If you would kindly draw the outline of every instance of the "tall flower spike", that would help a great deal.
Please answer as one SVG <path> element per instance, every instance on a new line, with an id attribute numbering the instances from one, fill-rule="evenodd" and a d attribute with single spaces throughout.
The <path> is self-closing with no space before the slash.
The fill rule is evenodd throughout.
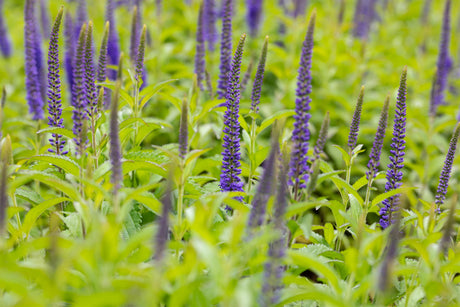
<path id="1" fill-rule="evenodd" d="M 444 164 L 440 177 L 435 198 L 436 208 L 437 213 L 440 213 L 440 206 L 443 204 L 446 197 L 450 177 L 454 158 L 460 132 L 460 123 L 458 123 L 451 138 L 449 147 Z"/>
<path id="2" fill-rule="evenodd" d="M 172 198 L 173 186 L 173 173 L 174 169 L 173 165 L 170 169 L 166 185 L 166 190 L 164 195 L 162 199 L 162 214 L 160 218 L 157 232 L 155 238 L 155 251 L 154 258 L 157 262 L 161 262 L 164 257 L 168 240 L 169 226 L 169 214 L 172 209 L 173 205 Z"/>
<path id="3" fill-rule="evenodd" d="M 266 36 L 264 43 L 259 61 L 258 66 L 253 85 L 252 93 L 251 98 L 251 110 L 256 113 L 259 111 L 259 106 L 264 76 L 265 66 L 267 54 L 268 42 L 268 36 Z"/>
<path id="4" fill-rule="evenodd" d="M 316 11 L 311 16 L 305 40 L 304 40 L 298 73 L 298 77 L 296 93 L 296 103 L 294 119 L 295 119 L 294 128 L 292 135 L 293 149 L 290 163 L 289 180 L 290 185 L 294 186 L 294 196 L 297 201 L 300 196 L 300 189 L 305 188 L 308 180 L 308 175 L 309 171 L 307 154 L 309 145 L 310 133 L 308 125 L 310 117 L 310 104 L 311 100 L 310 96 L 311 90 L 311 78 L 312 55 L 314 42 L 313 39 Z"/>
<path id="5" fill-rule="evenodd" d="M 140 30 L 139 17 L 140 13 L 137 6 L 134 6 L 132 16 L 131 34 L 130 45 L 130 57 L 133 64 L 136 60 L 138 49 L 140 37 Z"/>
<path id="6" fill-rule="evenodd" d="M 231 69 L 231 63 L 232 41 L 232 12 L 233 0 L 223 0 L 223 8 L 222 29 L 221 38 L 220 61 L 220 65 L 219 67 L 220 71 L 217 90 L 217 95 L 219 99 L 225 98 L 228 85 L 228 74 Z"/>
<path id="7" fill-rule="evenodd" d="M 41 23 L 42 33 L 44 37 L 50 37 L 50 22 L 48 14 L 48 10 L 47 1 L 45 0 L 40 0 L 40 17 Z"/>
<path id="8" fill-rule="evenodd" d="M 33 25 L 34 31 L 34 38 L 35 58 L 35 62 L 37 66 L 38 79 L 40 86 L 40 90 L 43 102 L 45 103 L 47 94 L 46 92 L 47 86 L 46 67 L 44 59 L 44 56 L 42 48 L 42 43 L 43 41 L 40 29 L 39 21 L 35 13 L 35 6 L 36 0 L 33 1 L 34 11 L 33 21 L 34 27 Z"/>
<path id="9" fill-rule="evenodd" d="M 216 9 L 215 0 L 204 0 L 204 25 L 203 23 L 204 36 L 207 43 L 207 49 L 213 52 L 218 39 L 218 35 L 216 25 L 217 13 Z"/>
<path id="10" fill-rule="evenodd" d="M 109 154 L 112 167 L 111 181 L 113 185 L 114 194 L 117 194 L 121 186 L 121 183 L 123 179 L 122 170 L 122 155 L 119 136 L 118 113 L 119 92 L 121 85 L 121 81 L 117 80 L 115 89 L 113 95 L 110 111 L 110 128 L 109 132 L 110 142 L 110 149 Z"/>
<path id="11" fill-rule="evenodd" d="M 64 30 L 65 40 L 65 55 L 64 62 L 65 68 L 67 75 L 67 79 L 70 89 L 74 88 L 73 87 L 73 79 L 75 54 L 76 48 L 74 30 L 73 22 L 71 14 L 68 11 L 65 16 Z"/>
<path id="12" fill-rule="evenodd" d="M 7 58 L 11 56 L 12 50 L 11 44 L 10 37 L 7 30 L 5 18 L 5 15 L 3 11 L 3 0 L 0 0 L 0 50 L 3 56 Z"/>
<path id="13" fill-rule="evenodd" d="M 252 37 L 256 37 L 259 30 L 262 17 L 262 14 L 263 0 L 248 0 L 247 23 L 248 21 L 249 30 L 250 34 Z"/>
<path id="14" fill-rule="evenodd" d="M 223 147 L 224 149 L 222 153 L 223 158 L 220 182 L 220 186 L 223 192 L 237 191 L 243 192 L 243 183 L 240 177 L 241 172 L 240 151 L 240 124 L 238 119 L 239 115 L 240 91 L 240 71 L 244 44 L 246 36 L 244 33 L 240 39 L 233 58 L 232 68 L 229 74 L 226 104 L 227 109 L 224 116 L 224 128 Z M 242 201 L 242 197 L 237 197 L 238 200 Z"/>
<path id="15" fill-rule="evenodd" d="M 258 185 L 256 193 L 252 201 L 252 206 L 249 217 L 248 224 L 248 229 L 252 229 L 260 226 L 264 223 L 267 203 L 269 199 L 272 195 L 275 188 L 276 162 L 278 158 L 279 148 L 278 139 L 278 135 L 277 131 L 273 131 L 271 150 L 269 156 L 265 162 L 265 169 Z"/>
<path id="16" fill-rule="evenodd" d="M 437 110 L 439 106 L 445 104 L 444 98 L 444 94 L 448 84 L 448 75 L 451 68 L 452 64 L 449 54 L 450 32 L 450 14 L 451 2 L 450 0 L 446 0 L 444 12 L 440 46 L 438 55 L 436 75 L 435 79 L 436 81 L 433 85 L 432 95 L 430 103 L 430 116 L 436 116 Z"/>
<path id="17" fill-rule="evenodd" d="M 76 15 L 75 24 L 75 36 L 78 37 L 81 28 L 83 24 L 87 23 L 88 19 L 87 6 L 86 0 L 77 0 L 78 4 Z"/>
<path id="18" fill-rule="evenodd" d="M 44 102 L 41 93 L 40 77 L 36 60 L 37 60 L 36 53 L 37 53 L 36 46 L 36 29 L 34 4 L 34 0 L 26 0 L 24 13 L 25 19 L 24 35 L 25 49 L 25 66 L 26 88 L 26 94 L 29 107 L 29 112 L 31 113 L 34 120 L 38 120 L 43 118 L 44 112 L 43 113 Z"/>
<path id="19" fill-rule="evenodd" d="M 319 132 L 318 137 L 316 144 L 314 148 L 314 155 L 311 161 L 312 166 L 314 162 L 319 159 L 321 154 L 323 151 L 327 140 L 329 124 L 330 124 L 330 119 L 329 112 L 327 112 L 325 117 L 323 121 Z"/>
<path id="20" fill-rule="evenodd" d="M 87 108 L 86 110 L 89 117 L 93 117 L 97 116 L 98 110 L 98 102 L 97 100 L 98 96 L 98 92 L 96 88 L 96 81 L 95 68 L 93 60 L 93 38 L 92 34 L 93 30 L 93 23 L 90 21 L 88 24 L 86 39 L 84 68 L 85 74 L 85 90 L 87 98 Z"/>
<path id="21" fill-rule="evenodd" d="M 363 39 L 367 39 L 369 34 L 371 24 L 376 17 L 376 13 L 375 8 L 377 0 L 358 0 L 356 3 L 354 19 L 353 35 L 358 38 Z"/>
<path id="22" fill-rule="evenodd" d="M 142 31 L 139 43 L 138 49 L 138 53 L 136 57 L 136 65 L 135 69 L 136 75 L 136 80 L 139 81 L 142 79 L 142 84 L 141 82 L 140 90 L 144 88 L 146 84 L 146 76 L 144 62 L 145 51 L 146 35 L 146 25 L 144 25 Z"/>
<path id="23" fill-rule="evenodd" d="M 107 0 L 106 15 L 106 20 L 109 21 L 109 26 L 108 49 L 109 65 L 118 65 L 118 61 L 120 56 L 120 51 L 119 47 L 118 34 L 116 30 L 116 27 L 114 11 L 115 7 L 113 0 Z M 109 79 L 114 80 L 116 79 L 116 70 L 111 69 L 108 74 Z"/>
<path id="24" fill-rule="evenodd" d="M 402 73 L 398 93 L 393 130 L 393 135 L 389 159 L 390 159 L 386 176 L 387 181 L 385 187 L 385 192 L 400 188 L 402 184 L 403 172 L 400 170 L 404 167 L 406 118 L 406 89 L 407 67 L 405 67 Z M 398 210 L 399 198 L 399 194 L 386 199 L 382 202 L 383 206 L 380 211 L 380 226 L 384 229 L 395 222 L 395 214 Z"/>
<path id="25" fill-rule="evenodd" d="M 203 92 L 204 88 L 203 82 L 205 77 L 205 45 L 203 29 L 204 17 L 204 7 L 202 2 L 199 11 L 198 18 L 196 38 L 196 43 L 195 66 L 195 73 L 197 76 L 197 81 L 200 88 Z"/>
<path id="26" fill-rule="evenodd" d="M 369 157 L 370 159 L 367 166 L 369 170 L 365 173 L 368 180 L 374 179 L 377 174 L 379 165 L 380 165 L 380 160 L 381 152 L 388 122 L 389 102 L 390 97 L 387 96 L 384 103 L 383 109 L 382 109 L 376 134 L 374 140 L 372 148 Z"/>
<path id="27" fill-rule="evenodd" d="M 360 91 L 355 109 L 350 127 L 350 130 L 348 140 L 348 146 L 350 153 L 356 147 L 358 134 L 359 130 L 360 120 L 362 111 L 362 107 L 364 99 L 364 86 L 362 86 Z"/>
<path id="28" fill-rule="evenodd" d="M 107 75 L 107 49 L 109 30 L 109 22 L 106 22 L 102 41 L 101 42 L 100 50 L 99 54 L 97 74 L 96 78 L 97 82 L 102 83 L 106 81 Z M 104 103 L 107 107 L 110 103 L 110 93 L 107 88 L 104 91 Z M 98 84 L 97 88 L 99 92 L 102 86 Z"/>
<path id="29" fill-rule="evenodd" d="M 63 13 L 63 8 L 61 7 L 56 18 L 52 29 L 49 46 L 48 59 L 48 109 L 49 115 L 48 120 L 48 126 L 53 127 L 64 128 L 62 114 L 61 89 L 60 71 L 59 62 L 59 30 Z M 62 135 L 53 133 L 51 138 L 49 140 L 52 148 L 47 151 L 60 155 L 64 155 L 68 152 L 63 151 L 66 142 L 62 139 Z"/>
<path id="30" fill-rule="evenodd" d="M 262 287 L 262 292 L 260 298 L 261 306 L 273 306 L 278 304 L 279 302 L 282 286 L 281 280 L 283 276 L 284 268 L 282 260 L 286 253 L 287 239 L 287 230 L 284 224 L 285 222 L 284 217 L 288 203 L 288 192 L 287 179 L 289 162 L 287 159 L 287 154 L 283 152 L 283 158 L 281 162 L 278 178 L 278 183 L 276 199 L 274 203 L 273 224 L 275 230 L 279 232 L 279 237 L 269 244 L 268 258 L 264 266 L 264 281 Z"/>
<path id="31" fill-rule="evenodd" d="M 179 138 L 179 156 L 183 159 L 184 159 L 187 153 L 188 149 L 188 106 L 187 101 L 185 98 L 182 102 L 181 113 L 180 121 Z"/>
<path id="32" fill-rule="evenodd" d="M 74 108 L 72 116 L 73 122 L 73 132 L 75 136 L 75 142 L 77 146 L 77 155 L 83 155 L 86 143 L 84 127 L 86 118 L 87 96 L 85 86 L 85 56 L 86 34 L 86 24 L 84 24 L 81 29 L 77 45 L 75 66 L 74 75 L 74 81 L 72 91 L 72 97 L 71 101 Z"/>

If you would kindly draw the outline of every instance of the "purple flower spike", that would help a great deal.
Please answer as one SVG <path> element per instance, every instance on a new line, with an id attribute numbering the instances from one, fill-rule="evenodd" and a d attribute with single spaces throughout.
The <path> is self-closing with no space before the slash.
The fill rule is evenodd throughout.
<path id="1" fill-rule="evenodd" d="M 450 177 L 454 158 L 459 136 L 460 132 L 460 123 L 458 123 L 455 129 L 451 139 L 447 155 L 444 164 L 440 177 L 436 195 L 435 198 L 436 208 L 436 212 L 440 214 L 440 206 L 443 204 L 446 197 Z"/>
<path id="2" fill-rule="evenodd" d="M 120 56 L 120 51 L 119 47 L 118 34 L 116 30 L 116 27 L 114 11 L 115 7 L 113 0 L 107 0 L 106 15 L 106 19 L 109 23 L 110 27 L 109 31 L 108 44 L 108 49 L 109 65 L 118 65 L 118 61 Z M 109 79 L 114 80 L 116 79 L 116 70 L 111 69 L 108 74 Z"/>
<path id="3" fill-rule="evenodd" d="M 270 154 L 265 163 L 265 169 L 258 185 L 256 193 L 252 201 L 252 206 L 249 217 L 248 224 L 248 228 L 251 229 L 261 226 L 265 221 L 266 207 L 269 199 L 272 195 L 275 188 L 275 184 L 276 162 L 278 158 L 279 149 L 278 138 L 278 133 L 274 132 L 273 134 Z"/>
<path id="4" fill-rule="evenodd" d="M 77 46 L 74 76 L 74 82 L 72 90 L 72 97 L 71 101 L 74 108 L 72 118 L 74 123 L 73 128 L 73 132 L 75 136 L 75 142 L 77 146 L 77 155 L 83 155 L 86 145 L 85 130 L 85 126 L 87 102 L 87 96 L 85 86 L 85 54 L 86 24 L 84 24 L 81 29 Z"/>
<path id="5" fill-rule="evenodd" d="M 314 12 L 310 19 L 306 37 L 303 43 L 300 65 L 298 72 L 298 77 L 296 93 L 296 110 L 294 129 L 292 136 L 293 148 L 290 164 L 289 178 L 289 184 L 294 187 L 294 196 L 297 201 L 300 197 L 300 189 L 305 188 L 309 175 L 308 158 L 307 154 L 309 145 L 310 133 L 308 123 L 311 116 L 309 115 L 311 98 L 310 97 L 312 76 L 311 78 L 312 55 L 314 42 L 313 39 L 316 12 Z"/>
<path id="6" fill-rule="evenodd" d="M 214 51 L 218 38 L 218 35 L 216 25 L 217 13 L 216 9 L 215 0 L 204 0 L 204 22 L 203 27 L 204 37 L 207 43 L 207 47 L 209 51 Z"/>
<path id="7" fill-rule="evenodd" d="M 385 192 L 400 188 L 402 184 L 403 172 L 400 170 L 404 167 L 406 118 L 406 89 L 407 67 L 405 67 L 402 73 L 398 93 L 393 130 L 393 135 L 389 159 L 390 159 L 386 176 L 387 181 L 385 187 Z M 383 206 L 379 212 L 381 217 L 380 222 L 381 227 L 384 229 L 394 223 L 396 218 L 395 214 L 398 210 L 399 198 L 399 194 L 386 199 L 382 202 Z"/>
<path id="8" fill-rule="evenodd" d="M 136 63 L 135 67 L 136 79 L 140 84 L 140 89 L 142 89 L 145 85 L 145 79 L 146 77 L 144 63 L 145 52 L 146 34 L 146 25 L 144 25 L 142 31 L 140 38 L 138 49 L 138 53 L 136 57 Z"/>
<path id="9" fill-rule="evenodd" d="M 198 17 L 198 23 L 196 37 L 196 43 L 195 66 L 195 73 L 197 76 L 197 81 L 200 88 L 203 92 L 204 88 L 203 81 L 205 77 L 205 46 L 203 29 L 204 17 L 204 8 L 203 3 L 200 6 Z"/>
<path id="10" fill-rule="evenodd" d="M 444 94 L 447 87 L 448 82 L 447 80 L 450 68 L 452 66 L 449 54 L 450 32 L 450 15 L 451 1 L 447 0 L 445 4 L 441 37 L 437 66 L 435 81 L 433 87 L 430 105 L 430 116 L 436 116 L 437 110 L 439 106 L 445 104 L 444 98 Z"/>
<path id="11" fill-rule="evenodd" d="M 93 39 L 92 35 L 93 29 L 93 23 L 90 21 L 88 24 L 86 39 L 85 54 L 84 66 L 85 78 L 85 87 L 87 106 L 86 111 L 89 117 L 94 118 L 97 116 L 98 110 L 98 102 L 97 100 L 98 96 L 98 92 L 96 88 L 96 84 L 95 68 L 93 60 Z"/>
<path id="12" fill-rule="evenodd" d="M 293 17 L 296 18 L 300 16 L 304 16 L 305 14 L 308 2 L 307 0 L 294 0 L 294 4 Z"/>
<path id="13" fill-rule="evenodd" d="M 11 56 L 12 50 L 10 38 L 6 27 L 5 16 L 4 12 L 3 11 L 3 0 L 0 0 L 0 50 L 3 56 L 7 58 Z"/>
<path id="14" fill-rule="evenodd" d="M 259 111 L 259 106 L 261 94 L 261 91 L 263 83 L 267 53 L 268 45 L 268 36 L 266 36 L 264 43 L 259 61 L 257 70 L 253 85 L 252 93 L 251 98 L 252 103 L 251 104 L 251 110 L 256 113 Z"/>
<path id="15" fill-rule="evenodd" d="M 326 143 L 328 134 L 328 130 L 330 122 L 330 119 L 329 112 L 327 112 L 320 129 L 317 141 L 314 148 L 314 155 L 311 161 L 312 166 L 314 162 L 320 158 L 321 153 L 323 153 L 324 147 Z"/>
<path id="16" fill-rule="evenodd" d="M 65 40 L 65 59 L 64 57 L 65 68 L 67 75 L 67 80 L 69 84 L 69 88 L 72 89 L 73 87 L 73 79 L 74 63 L 76 46 L 75 42 L 76 42 L 74 33 L 74 29 L 72 17 L 68 11 L 65 16 L 64 30 Z"/>
<path id="17" fill-rule="evenodd" d="M 130 49 L 130 57 L 133 64 L 136 60 L 136 56 L 137 56 L 140 37 L 140 28 L 141 26 L 139 22 L 140 20 L 140 13 L 137 6 L 134 6 L 133 11 L 131 30 Z"/>
<path id="18" fill-rule="evenodd" d="M 113 94 L 113 98 L 111 102 L 110 117 L 109 137 L 110 139 L 110 149 L 109 154 L 112 167 L 111 181 L 114 186 L 114 194 L 117 194 L 119 189 L 120 189 L 123 178 L 122 171 L 122 155 L 119 135 L 118 112 L 119 91 L 121 86 L 121 81 L 117 80 L 115 89 Z"/>
<path id="19" fill-rule="evenodd" d="M 35 19 L 34 0 L 26 0 L 24 16 L 25 16 L 25 25 L 24 29 L 25 33 L 25 67 L 27 99 L 29 107 L 29 112 L 31 113 L 34 120 L 42 119 L 44 115 L 43 109 L 44 103 L 41 92 L 40 76 L 37 63 L 37 48 L 36 41 L 37 31 Z"/>
<path id="20" fill-rule="evenodd" d="M 222 28 L 221 41 L 220 64 L 220 73 L 218 83 L 217 94 L 219 99 L 225 98 L 228 85 L 228 74 L 231 68 L 232 37 L 232 14 L 233 0 L 223 0 L 223 11 Z"/>
<path id="21" fill-rule="evenodd" d="M 367 39 L 369 34 L 371 24 L 377 16 L 376 14 L 375 7 L 378 0 L 358 0 L 356 3 L 354 22 L 353 35 L 358 38 L 363 39 Z"/>
<path id="22" fill-rule="evenodd" d="M 63 10 L 62 6 L 56 18 L 52 29 L 49 46 L 48 59 L 48 105 L 49 117 L 48 126 L 53 127 L 64 128 L 62 116 L 61 87 L 59 61 L 59 30 L 63 14 Z M 51 138 L 49 140 L 52 148 L 47 151 L 60 155 L 64 155 L 68 152 L 63 151 L 66 141 L 61 139 L 62 135 L 53 133 Z"/>
<path id="23" fill-rule="evenodd" d="M 78 4 L 76 15 L 75 24 L 75 33 L 75 37 L 78 37 L 81 28 L 83 24 L 87 23 L 88 19 L 87 7 L 86 0 L 77 0 Z"/>
<path id="24" fill-rule="evenodd" d="M 257 34 L 259 30 L 262 17 L 263 1 L 264 0 L 248 0 L 247 22 L 248 22 L 250 34 L 253 37 L 257 36 Z"/>
<path id="25" fill-rule="evenodd" d="M 162 214 L 159 220 L 157 232 L 155 238 L 155 251 L 154 258 L 157 262 L 161 262 L 165 255 L 167 247 L 169 230 L 170 223 L 169 220 L 169 213 L 171 212 L 173 205 L 172 195 L 173 191 L 173 168 L 171 166 L 166 185 L 166 190 L 161 202 L 162 202 Z"/>
<path id="26" fill-rule="evenodd" d="M 241 37 L 233 58 L 232 67 L 229 74 L 226 104 L 227 109 L 224 116 L 224 141 L 223 145 L 224 150 L 222 153 L 223 159 L 220 183 L 221 190 L 225 192 L 235 191 L 243 192 L 243 182 L 239 176 L 241 173 L 240 150 L 240 126 L 238 118 L 239 116 L 240 90 L 240 71 L 244 44 L 246 36 L 244 33 Z M 243 197 L 237 197 L 238 200 L 242 201 Z"/>
<path id="27" fill-rule="evenodd" d="M 382 109 L 376 134 L 374 139 L 373 146 L 369 155 L 370 159 L 367 166 L 369 170 L 365 173 L 368 180 L 374 179 L 377 174 L 380 163 L 380 157 L 387 126 L 388 122 L 389 102 L 389 96 L 386 97 L 384 104 L 383 109 Z"/>
<path id="28" fill-rule="evenodd" d="M 106 81 L 107 75 L 107 50 L 109 30 L 109 22 L 106 22 L 105 28 L 103 36 L 101 43 L 98 62 L 97 76 L 96 78 L 97 82 L 102 83 Z M 108 89 L 104 89 L 104 103 L 107 107 L 110 103 L 110 93 Z M 98 85 L 96 90 L 100 91 L 101 87 L 102 86 Z"/>
<path id="29" fill-rule="evenodd" d="M 364 86 L 362 86 L 360 92 L 354 112 L 352 120 L 350 127 L 350 130 L 348 140 L 348 146 L 350 153 L 355 148 L 357 144 L 357 140 L 359 129 L 361 115 L 364 96 Z"/>

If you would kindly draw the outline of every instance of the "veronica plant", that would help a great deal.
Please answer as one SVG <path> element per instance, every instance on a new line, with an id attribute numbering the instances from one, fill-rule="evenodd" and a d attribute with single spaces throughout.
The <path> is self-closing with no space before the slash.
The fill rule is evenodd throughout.
<path id="1" fill-rule="evenodd" d="M 252 37 L 256 36 L 259 30 L 262 17 L 263 4 L 263 0 L 248 0 L 247 7 L 248 11 L 247 12 L 247 21 L 249 28 L 249 32 Z"/>
<path id="2" fill-rule="evenodd" d="M 216 26 L 216 22 L 217 16 L 215 0 L 204 0 L 203 5 L 204 5 L 203 20 L 203 27 L 204 37 L 207 43 L 207 47 L 209 51 L 214 51 L 218 38 L 218 35 Z"/>
<path id="3" fill-rule="evenodd" d="M 107 49 L 108 45 L 109 27 L 109 22 L 106 22 L 103 37 L 100 48 L 96 78 L 97 82 L 102 83 L 106 81 L 107 77 Z M 104 91 L 104 103 L 107 107 L 110 102 L 110 93 L 107 88 Z M 101 86 L 102 85 L 98 85 L 97 88 L 100 92 Z M 101 104 L 101 101 L 98 103 Z"/>
<path id="4" fill-rule="evenodd" d="M 244 33 L 241 37 L 234 55 L 232 63 L 232 68 L 229 74 L 226 104 L 226 109 L 224 117 L 224 128 L 223 147 L 224 149 L 222 153 L 223 160 L 220 181 L 220 188 L 225 192 L 235 191 L 239 192 L 243 192 L 243 183 L 240 177 L 241 172 L 240 151 L 240 124 L 238 119 L 239 115 L 240 91 L 240 71 L 244 44 L 246 36 Z M 243 197 L 237 197 L 238 200 L 242 201 Z"/>
<path id="5" fill-rule="evenodd" d="M 118 34 L 116 30 L 115 16 L 114 12 L 115 8 L 114 0 L 107 0 L 106 11 L 106 19 L 109 23 L 110 28 L 109 29 L 108 44 L 107 48 L 108 52 L 109 64 L 113 65 L 117 65 L 120 56 L 120 52 Z M 114 80 L 116 79 L 116 72 L 112 69 L 108 74 L 109 79 Z"/>
<path id="6" fill-rule="evenodd" d="M 228 82 L 229 78 L 228 75 L 231 69 L 231 62 L 232 40 L 232 20 L 233 0 L 223 0 L 223 8 L 222 29 L 221 36 L 220 59 L 220 65 L 219 67 L 220 71 L 217 89 L 217 95 L 219 99 L 226 98 L 226 92 L 228 88 Z"/>
<path id="7" fill-rule="evenodd" d="M 407 68 L 406 66 L 402 73 L 397 98 L 395 116 L 393 130 L 393 135 L 390 154 L 390 163 L 386 175 L 387 181 L 385 187 L 386 192 L 399 188 L 402 184 L 403 173 L 401 170 L 404 166 L 406 121 L 406 90 Z M 380 226 L 385 229 L 395 221 L 395 217 L 394 213 L 399 210 L 399 193 L 386 199 L 382 202 L 383 206 L 380 211 Z"/>
<path id="8" fill-rule="evenodd" d="M 48 55 L 48 110 L 49 114 L 48 119 L 48 125 L 51 127 L 64 128 L 62 114 L 61 87 L 59 55 L 59 30 L 63 13 L 63 8 L 61 8 L 58 13 L 53 26 L 50 39 Z M 48 151 L 56 154 L 57 155 L 64 155 L 68 153 L 64 150 L 65 140 L 62 139 L 62 135 L 57 133 L 53 133 L 51 138 L 49 139 L 51 147 Z"/>
<path id="9" fill-rule="evenodd" d="M 311 100 L 310 96 L 311 90 L 311 70 L 313 46 L 313 38 L 316 13 L 314 12 L 310 19 L 306 36 L 303 45 L 297 82 L 295 116 L 294 130 L 292 134 L 293 149 L 290 162 L 289 183 L 293 188 L 294 199 L 299 201 L 301 194 L 301 189 L 305 188 L 308 180 L 308 173 L 309 171 L 307 154 L 309 145 L 310 133 L 308 125 L 310 117 L 310 104 Z"/>
<path id="10" fill-rule="evenodd" d="M 69 88 L 73 89 L 73 83 L 74 64 L 76 47 L 76 43 L 74 31 L 72 15 L 68 11 L 65 16 L 64 30 L 65 40 L 65 56 L 64 63 L 67 76 L 67 80 L 69 85 Z"/>

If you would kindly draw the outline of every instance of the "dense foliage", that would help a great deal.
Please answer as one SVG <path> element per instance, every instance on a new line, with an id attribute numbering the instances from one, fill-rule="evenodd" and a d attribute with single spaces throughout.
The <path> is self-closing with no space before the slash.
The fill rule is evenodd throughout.
<path id="1" fill-rule="evenodd" d="M 460 249 L 458 231 L 459 158 L 455 155 L 460 128 L 457 124 L 460 68 L 458 26 L 460 4 L 456 1 L 386 0 L 320 0 L 300 1 L 250 0 L 92 1 L 0 0 L 0 85 L 4 87 L 1 106 L 0 239 L 0 306 L 9 306 L 409 306 L 460 306 Z"/>

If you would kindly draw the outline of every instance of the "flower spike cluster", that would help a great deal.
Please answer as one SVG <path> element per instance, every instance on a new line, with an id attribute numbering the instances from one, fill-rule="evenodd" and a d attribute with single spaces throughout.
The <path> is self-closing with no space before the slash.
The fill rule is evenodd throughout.
<path id="1" fill-rule="evenodd" d="M 103 37 L 100 48 L 99 55 L 97 73 L 96 80 L 100 83 L 105 82 L 107 77 L 107 48 L 108 44 L 109 26 L 109 22 L 106 22 Z M 110 96 L 108 93 L 108 89 L 104 89 L 104 102 L 105 106 L 109 105 L 110 103 Z M 101 89 L 101 85 L 97 85 L 97 90 L 100 91 Z M 98 103 L 101 104 L 101 102 Z"/>
<path id="2" fill-rule="evenodd" d="M 435 198 L 436 210 L 437 213 L 440 213 L 440 206 L 443 204 L 446 197 L 450 177 L 452 169 L 453 162 L 458 141 L 460 133 L 460 123 L 458 123 L 455 129 L 451 139 L 449 147 L 440 177 Z"/>
<path id="3" fill-rule="evenodd" d="M 380 163 L 380 157 L 387 126 L 388 122 L 389 100 L 389 96 L 386 97 L 384 104 L 383 109 L 382 109 L 376 134 L 374 140 L 372 148 L 369 156 L 370 158 L 368 165 L 368 171 L 366 172 L 366 176 L 368 180 L 374 179 L 377 174 Z"/>
<path id="4" fill-rule="evenodd" d="M 142 29 L 141 35 L 139 41 L 139 45 L 138 45 L 136 58 L 135 65 L 135 77 L 138 82 L 142 79 L 142 84 L 140 88 L 141 90 L 145 85 L 146 77 L 144 63 L 145 53 L 146 31 L 146 25 L 144 25 Z"/>
<path id="5" fill-rule="evenodd" d="M 233 0 L 223 0 L 223 7 L 222 30 L 221 39 L 220 62 L 220 71 L 217 90 L 217 94 L 219 99 L 225 98 L 229 79 L 228 75 L 230 71 L 231 67 L 232 38 L 232 14 Z"/>
<path id="6" fill-rule="evenodd" d="M 296 113 L 294 116 L 295 121 L 293 135 L 292 133 L 293 149 L 290 163 L 289 180 L 289 184 L 294 186 L 295 197 L 297 200 L 300 194 L 300 189 L 305 188 L 308 180 L 309 167 L 308 166 L 308 150 L 310 137 L 310 133 L 308 125 L 310 117 L 310 104 L 311 100 L 310 96 L 311 90 L 311 72 L 313 45 L 314 43 L 313 38 L 316 13 L 314 12 L 311 16 L 306 36 L 303 45 L 298 76 L 296 95 L 296 105 L 295 109 Z"/>
<path id="7" fill-rule="evenodd" d="M 364 99 L 364 86 L 362 86 L 360 92 L 354 112 L 352 120 L 350 127 L 350 130 L 348 140 L 348 146 L 350 153 L 356 147 L 358 134 L 359 130 L 360 121 L 362 110 L 363 103 Z"/>
<path id="8" fill-rule="evenodd" d="M 221 190 L 225 192 L 235 191 L 242 192 L 243 190 L 243 182 L 239 176 L 241 173 L 240 150 L 240 124 L 238 119 L 239 115 L 240 91 L 240 71 L 243 53 L 243 49 L 246 36 L 244 33 L 241 37 L 234 55 L 231 70 L 229 75 L 226 104 L 227 109 L 224 116 L 224 141 L 223 145 L 224 150 L 222 153 L 223 159 L 220 183 Z M 242 197 L 236 198 L 242 202 Z"/>
<path id="9" fill-rule="evenodd" d="M 85 54 L 84 66 L 85 78 L 85 91 L 86 95 L 87 105 L 86 111 L 89 117 L 95 117 L 98 112 L 98 93 L 96 87 L 96 81 L 95 68 L 93 60 L 93 38 L 92 40 L 93 25 L 91 21 L 88 24 L 86 39 Z"/>
<path id="10" fill-rule="evenodd" d="M 59 62 L 59 30 L 62 19 L 63 12 L 63 8 L 61 8 L 56 18 L 52 29 L 49 46 L 48 59 L 48 110 L 49 114 L 48 119 L 48 126 L 53 127 L 64 128 L 62 114 L 61 89 L 60 71 Z M 62 139 L 62 135 L 53 133 L 51 138 L 49 140 L 52 148 L 48 149 L 49 152 L 59 155 L 64 155 L 68 153 L 63 150 L 66 142 Z"/>
<path id="11" fill-rule="evenodd" d="M 387 192 L 401 187 L 402 183 L 403 173 L 401 170 L 404 166 L 406 119 L 406 89 L 407 67 L 405 67 L 402 73 L 397 98 L 392 140 L 388 168 L 386 176 L 387 181 L 385 187 L 385 192 Z M 384 229 L 394 223 L 396 217 L 395 214 L 398 210 L 399 198 L 399 193 L 386 199 L 382 202 L 383 206 L 380 211 L 380 225 Z"/>
<path id="12" fill-rule="evenodd" d="M 260 104 L 261 91 L 263 83 L 265 69 L 265 65 L 267 56 L 268 40 L 268 35 L 265 39 L 261 54 L 259 61 L 257 70 L 253 85 L 252 93 L 251 98 L 251 110 L 256 113 L 259 111 L 259 102 Z"/>
<path id="13" fill-rule="evenodd" d="M 38 30 L 36 26 L 34 3 L 34 0 L 26 0 L 24 13 L 25 21 L 24 31 L 25 40 L 24 38 L 25 46 L 25 65 L 26 87 L 26 93 L 29 110 L 32 115 L 33 120 L 38 120 L 43 118 L 44 114 L 43 110 L 44 104 L 43 98 L 41 92 L 40 76 L 39 63 L 37 63 L 37 59 L 39 59 L 38 53 L 40 53 L 37 47 L 37 40 Z"/>
<path id="14" fill-rule="evenodd" d="M 437 62 L 437 66 L 436 75 L 434 80 L 430 104 L 430 116 L 436 116 L 437 110 L 439 106 L 445 104 L 444 97 L 444 93 L 447 87 L 448 83 L 447 79 L 450 70 L 452 66 L 452 62 L 449 55 L 450 29 L 450 14 L 451 2 L 450 0 L 446 0 L 444 12 L 440 46 L 439 49 L 439 53 Z"/>

